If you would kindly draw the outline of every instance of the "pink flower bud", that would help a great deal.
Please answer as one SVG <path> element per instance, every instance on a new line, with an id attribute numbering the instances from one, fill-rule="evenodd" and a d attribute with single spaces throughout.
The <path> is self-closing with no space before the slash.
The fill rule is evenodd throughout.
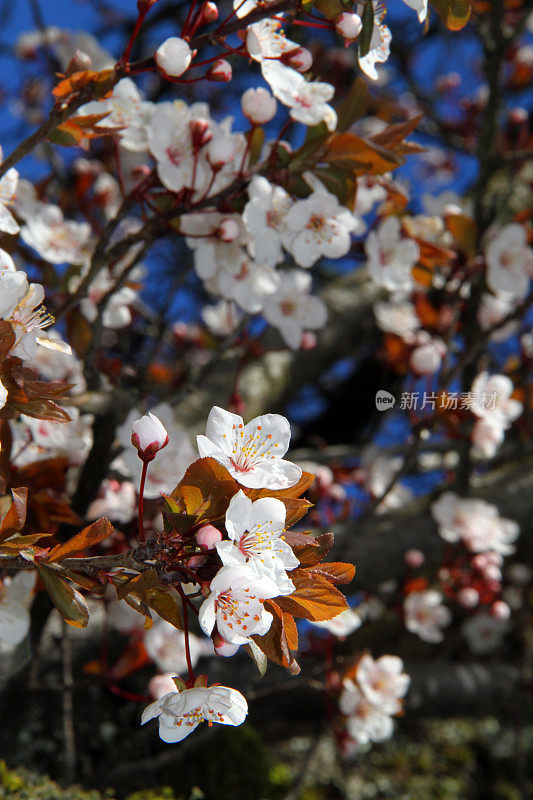
<path id="1" fill-rule="evenodd" d="M 215 651 L 217 655 L 225 657 L 230 657 L 234 655 L 239 650 L 240 645 L 227 642 L 221 637 L 217 634 L 214 638 L 213 642 Z"/>
<path id="2" fill-rule="evenodd" d="M 338 34 L 345 38 L 345 39 L 352 40 L 358 37 L 362 29 L 362 20 L 357 14 L 345 12 L 340 14 L 335 20 L 335 28 Z"/>
<path id="3" fill-rule="evenodd" d="M 266 89 L 260 87 L 258 88 L 250 88 L 243 93 L 241 100 L 241 104 L 243 113 L 250 121 L 253 125 L 261 125 L 267 123 L 275 116 L 277 108 L 277 103 L 275 99 Z"/>
<path id="4" fill-rule="evenodd" d="M 488 565 L 488 561 L 487 557 L 485 553 L 481 553 L 473 557 L 472 562 L 473 566 L 478 570 L 482 572 L 486 569 Z"/>
<path id="5" fill-rule="evenodd" d="M 218 8 L 214 2 L 207 2 L 203 9 L 202 14 L 202 21 L 206 24 L 212 23 L 216 21 L 218 17 Z"/>
<path id="6" fill-rule="evenodd" d="M 157 50 L 155 56 L 155 60 L 158 67 L 165 75 L 172 77 L 179 77 L 187 70 L 190 64 L 192 56 L 191 50 L 188 44 L 184 39 L 177 37 L 170 37 Z"/>
<path id="7" fill-rule="evenodd" d="M 212 550 L 218 542 L 222 541 L 222 535 L 220 531 L 212 525 L 208 524 L 200 527 L 196 534 L 196 540 L 199 546 L 208 550 Z"/>
<path id="8" fill-rule="evenodd" d="M 488 580 L 497 582 L 501 581 L 502 574 L 500 568 L 493 564 L 489 564 L 484 571 L 485 578 Z"/>
<path id="9" fill-rule="evenodd" d="M 219 59 L 213 64 L 206 77 L 212 81 L 227 82 L 232 80 L 232 69 L 230 64 L 225 59 Z"/>
<path id="10" fill-rule="evenodd" d="M 525 108 L 517 107 L 512 109 L 509 113 L 509 121 L 514 125 L 522 125 L 526 123 L 529 118 L 528 112 Z"/>
<path id="11" fill-rule="evenodd" d="M 212 138 L 207 147 L 207 157 L 212 166 L 217 170 L 234 160 L 236 151 L 233 137 L 229 135 L 220 135 Z"/>
<path id="12" fill-rule="evenodd" d="M 299 47 L 292 51 L 291 51 L 282 59 L 286 64 L 299 72 L 306 72 L 311 68 L 313 61 L 312 55 L 308 49 L 301 47 Z"/>
<path id="13" fill-rule="evenodd" d="M 510 616 L 511 611 L 509 606 L 504 601 L 498 600 L 492 605 L 491 609 L 491 613 L 494 618 L 498 620 L 503 622 L 508 620 Z"/>
<path id="14" fill-rule="evenodd" d="M 472 587 L 465 587 L 458 592 L 457 599 L 460 605 L 467 609 L 471 609 L 477 606 L 479 599 L 479 593 Z"/>
<path id="15" fill-rule="evenodd" d="M 315 333 L 311 331 L 305 331 L 302 335 L 300 349 L 304 351 L 308 351 L 314 349 L 317 343 L 317 337 Z"/>
<path id="16" fill-rule="evenodd" d="M 168 435 L 166 430 L 160 420 L 150 412 L 133 423 L 131 441 L 133 445 L 137 448 L 139 457 L 146 462 L 153 460 L 157 452 L 168 444 Z"/>
<path id="17" fill-rule="evenodd" d="M 194 570 L 204 566 L 207 561 L 207 556 L 203 555 L 197 555 L 191 557 L 188 561 L 188 565 L 190 569 Z"/>
<path id="18" fill-rule="evenodd" d="M 405 562 L 410 569 L 416 569 L 420 567 L 424 564 L 425 558 L 424 554 L 419 550 L 415 549 L 411 549 L 406 552 L 404 556 Z"/>
<path id="19" fill-rule="evenodd" d="M 240 234 L 240 228 L 237 222 L 233 219 L 226 219 L 221 222 L 216 231 L 215 234 L 220 240 L 227 243 L 232 242 L 239 238 Z"/>
<path id="20" fill-rule="evenodd" d="M 172 673 L 155 675 L 149 682 L 148 686 L 148 690 L 150 694 L 154 699 L 158 699 L 171 692 L 176 692 L 176 685 L 172 678 Z"/>

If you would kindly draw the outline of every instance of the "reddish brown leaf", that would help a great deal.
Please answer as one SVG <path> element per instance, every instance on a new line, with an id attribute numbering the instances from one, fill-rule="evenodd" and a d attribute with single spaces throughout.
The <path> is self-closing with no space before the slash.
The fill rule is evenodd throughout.
<path id="1" fill-rule="evenodd" d="M 294 553 L 299 560 L 301 566 L 314 566 L 320 562 L 328 553 L 332 546 L 334 538 L 332 533 L 326 533 L 317 537 L 303 547 L 293 547 Z"/>
<path id="2" fill-rule="evenodd" d="M 38 572 L 47 592 L 60 614 L 66 622 L 74 627 L 81 628 L 87 627 L 89 619 L 89 613 L 86 602 L 83 596 L 66 581 L 58 570 L 53 569 L 42 563 L 37 564 Z"/>
<path id="3" fill-rule="evenodd" d="M 124 600 L 128 596 L 132 595 L 138 598 L 176 628 L 183 630 L 183 623 L 181 607 L 181 601 L 177 592 L 173 587 L 165 586 L 161 584 L 154 569 L 149 569 L 115 587 L 119 598 Z"/>
<path id="4" fill-rule="evenodd" d="M 307 569 L 308 573 L 319 575 L 323 577 L 334 584 L 345 584 L 351 582 L 355 576 L 356 569 L 353 565 L 343 562 L 323 562 Z"/>
<path id="5" fill-rule="evenodd" d="M 241 488 L 225 468 L 213 458 L 201 458 L 194 462 L 187 470 L 184 476 L 170 496 L 176 503 L 176 512 L 193 516 L 196 522 L 211 521 L 223 518 L 225 514 L 231 499 Z"/>
<path id="6" fill-rule="evenodd" d="M 311 570 L 297 569 L 289 574 L 296 587 L 296 591 L 286 597 L 277 597 L 276 601 L 281 609 L 294 616 L 301 617 L 313 621 L 323 621 L 331 619 L 349 607 L 343 594 L 336 589 L 329 581 Z"/>
<path id="7" fill-rule="evenodd" d="M 26 486 L 11 490 L 12 502 L 0 525 L 0 542 L 4 541 L 12 536 L 23 528 L 26 518 L 28 490 Z"/>
<path id="8" fill-rule="evenodd" d="M 266 600 L 265 607 L 273 614 L 273 621 L 270 629 L 265 635 L 261 636 L 255 635 L 252 638 L 267 657 L 273 662 L 290 669 L 296 674 L 299 669 L 297 663 L 292 657 L 288 643 L 285 627 L 285 616 L 277 603 L 271 600 Z M 292 629 L 291 636 L 294 641 Z"/>
<path id="9" fill-rule="evenodd" d="M 72 557 L 91 548 L 110 536 L 114 531 L 114 527 L 104 516 L 93 523 L 74 536 L 66 542 L 58 545 L 49 552 L 49 561 L 60 561 L 66 558 Z"/>

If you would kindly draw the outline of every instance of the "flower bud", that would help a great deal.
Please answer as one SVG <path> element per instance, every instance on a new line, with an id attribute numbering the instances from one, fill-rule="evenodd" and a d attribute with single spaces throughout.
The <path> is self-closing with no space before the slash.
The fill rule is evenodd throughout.
<path id="1" fill-rule="evenodd" d="M 207 2 L 203 9 L 202 14 L 202 23 L 207 24 L 212 23 L 216 21 L 218 17 L 218 8 L 214 2 Z"/>
<path id="2" fill-rule="evenodd" d="M 198 149 L 208 143 L 212 138 L 212 134 L 209 121 L 202 118 L 191 120 L 190 125 L 191 135 L 194 149 Z"/>
<path id="3" fill-rule="evenodd" d="M 509 607 L 504 601 L 498 600 L 492 605 L 491 609 L 491 613 L 494 618 L 500 621 L 504 622 L 508 620 L 510 616 L 511 611 Z"/>
<path id="4" fill-rule="evenodd" d="M 230 64 L 224 59 L 218 59 L 213 65 L 207 74 L 207 79 L 212 81 L 225 82 L 231 81 L 232 77 L 232 69 Z"/>
<path id="5" fill-rule="evenodd" d="M 477 606 L 479 599 L 479 593 L 472 587 L 465 587 L 459 591 L 457 595 L 457 599 L 460 605 L 467 609 L 471 609 Z"/>
<path id="6" fill-rule="evenodd" d="M 146 462 L 153 460 L 157 452 L 168 444 L 168 435 L 166 430 L 160 420 L 150 412 L 133 423 L 131 441 L 133 445 L 137 448 L 139 457 Z"/>
<path id="7" fill-rule="evenodd" d="M 90 70 L 92 63 L 91 57 L 86 53 L 78 49 L 77 49 L 69 62 L 65 72 L 65 76 L 68 77 L 79 71 L 83 71 Z"/>
<path id="8" fill-rule="evenodd" d="M 415 549 L 411 549 L 405 552 L 404 558 L 406 565 L 412 569 L 416 569 L 420 567 L 424 564 L 425 558 L 424 554 L 419 550 Z"/>
<path id="9" fill-rule="evenodd" d="M 207 157 L 211 165 L 216 169 L 220 169 L 226 164 L 234 160 L 236 152 L 235 147 L 235 143 L 233 137 L 229 135 L 220 135 L 212 138 L 207 147 Z"/>
<path id="10" fill-rule="evenodd" d="M 335 20 L 335 28 L 337 33 L 346 39 L 351 40 L 356 39 L 359 35 L 362 29 L 362 21 L 358 14 L 345 12 L 339 15 Z"/>
<path id="11" fill-rule="evenodd" d="M 233 219 L 223 219 L 214 234 L 222 241 L 227 243 L 232 242 L 239 238 L 240 234 L 240 228 L 237 222 Z"/>
<path id="12" fill-rule="evenodd" d="M 206 525 L 202 525 L 196 533 L 196 541 L 199 546 L 208 550 L 214 549 L 216 544 L 222 540 L 222 535 L 220 531 L 212 525 L 208 524 Z"/>
<path id="13" fill-rule="evenodd" d="M 192 570 L 198 569 L 206 564 L 208 559 L 206 555 L 196 555 L 191 557 L 188 561 L 188 567 Z"/>
<path id="14" fill-rule="evenodd" d="M 249 88 L 243 94 L 241 100 L 242 111 L 252 124 L 257 125 L 261 125 L 267 123 L 275 116 L 277 108 L 277 103 L 275 99 L 266 89 L 261 87 L 257 88 Z"/>
<path id="15" fill-rule="evenodd" d="M 230 643 L 226 641 L 218 634 L 216 634 L 213 639 L 213 643 L 215 651 L 217 655 L 225 657 L 230 657 L 234 655 L 239 650 L 240 645 Z"/>
<path id="16" fill-rule="evenodd" d="M 308 351 L 314 349 L 317 344 L 317 337 L 315 333 L 311 331 L 305 331 L 302 335 L 300 349 L 304 351 Z"/>
<path id="17" fill-rule="evenodd" d="M 307 48 L 299 47 L 290 52 L 284 60 L 288 65 L 297 71 L 302 73 L 308 71 L 311 67 L 313 62 L 313 58 L 311 53 Z"/>
<path id="18" fill-rule="evenodd" d="M 187 70 L 190 64 L 192 56 L 191 50 L 188 44 L 184 39 L 177 37 L 170 37 L 157 50 L 155 56 L 155 60 L 158 67 L 165 75 L 172 77 L 179 77 Z"/>

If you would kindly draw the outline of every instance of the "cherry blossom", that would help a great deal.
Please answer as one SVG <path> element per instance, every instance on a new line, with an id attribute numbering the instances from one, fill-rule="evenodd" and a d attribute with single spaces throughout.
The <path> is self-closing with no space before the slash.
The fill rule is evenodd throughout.
<path id="1" fill-rule="evenodd" d="M 433 516 L 439 526 L 439 533 L 444 540 L 450 542 L 462 541 L 472 552 L 494 551 L 503 555 L 508 555 L 515 550 L 512 544 L 519 535 L 519 526 L 515 521 L 500 517 L 497 507 L 483 500 L 471 498 L 461 498 L 453 492 L 444 492 L 431 508 Z"/>
<path id="2" fill-rule="evenodd" d="M 438 371 L 441 366 L 442 360 L 446 354 L 447 350 L 446 346 L 440 338 L 431 336 L 427 331 L 419 331 L 415 336 L 415 348 L 410 357 L 409 362 L 410 366 L 415 373 L 419 375 L 431 375 Z"/>
<path id="3" fill-rule="evenodd" d="M 322 256 L 336 259 L 347 255 L 351 245 L 350 233 L 357 229 L 357 220 L 345 207 L 341 205 L 336 197 L 321 187 L 304 200 L 297 201 L 288 212 L 286 223 L 294 235 L 289 248 L 298 266 L 310 267 Z"/>
<path id="4" fill-rule="evenodd" d="M 415 342 L 415 334 L 419 330 L 421 323 L 414 306 L 409 300 L 391 298 L 391 300 L 374 304 L 374 312 L 378 326 L 383 331 L 387 333 L 392 333 L 400 337 L 409 344 Z"/>
<path id="5" fill-rule="evenodd" d="M 210 593 L 200 608 L 198 617 L 201 628 L 207 635 L 211 634 L 216 624 L 218 631 L 224 640 L 232 644 L 247 644 L 253 635 L 263 635 L 269 630 L 273 619 L 272 614 L 264 608 L 262 600 L 279 596 L 279 588 L 273 579 L 264 574 L 260 574 L 252 563 L 233 566 L 224 566 L 217 572 L 210 585 Z"/>
<path id="6" fill-rule="evenodd" d="M 86 512 L 87 519 L 92 520 L 104 516 L 118 523 L 126 523 L 132 520 L 135 514 L 136 506 L 136 494 L 134 484 L 130 481 L 120 481 L 113 479 L 105 479 L 102 483 L 97 497 L 90 505 Z"/>
<path id="7" fill-rule="evenodd" d="M 28 365 L 34 368 L 40 375 L 49 380 L 64 381 L 71 385 L 70 394 L 74 395 L 82 393 L 86 389 L 86 385 L 81 362 L 72 352 L 71 348 L 63 340 L 59 331 L 53 328 L 46 328 L 46 334 L 39 335 L 38 347 L 33 358 L 28 360 Z"/>
<path id="8" fill-rule="evenodd" d="M 355 683 L 349 679 L 345 679 L 343 683 L 343 690 L 339 700 L 340 711 L 347 717 L 346 726 L 349 735 L 360 744 L 366 744 L 370 742 L 382 742 L 391 737 L 393 732 L 393 723 L 392 718 L 378 707 L 376 707 L 369 702 Z"/>
<path id="9" fill-rule="evenodd" d="M 221 298 L 219 302 L 214 305 L 206 305 L 202 310 L 202 318 L 209 330 L 216 336 L 224 337 L 235 331 L 242 319 L 242 315 L 234 303 Z"/>
<path id="10" fill-rule="evenodd" d="M 499 423 L 506 430 L 511 423 L 521 415 L 523 407 L 521 402 L 510 397 L 514 391 L 514 386 L 511 380 L 507 376 L 495 374 L 491 375 L 487 372 L 482 372 L 477 376 L 472 385 L 473 402 L 470 408 L 476 416 Z"/>
<path id="11" fill-rule="evenodd" d="M 216 685 L 211 687 L 199 687 L 166 694 L 148 706 L 142 714 L 141 725 L 155 718 L 159 718 L 159 734 L 162 740 L 169 743 L 179 742 L 195 730 L 201 722 L 206 721 L 210 724 L 214 722 L 228 725 L 237 726 L 243 723 L 248 711 L 246 700 L 237 690 Z"/>
<path id="12" fill-rule="evenodd" d="M 285 505 L 277 498 L 262 498 L 253 502 L 240 490 L 231 500 L 226 514 L 225 525 L 230 541 L 225 540 L 215 545 L 223 565 L 229 566 L 246 563 L 254 565 L 259 574 L 268 576 L 277 584 L 280 596 L 290 594 L 296 589 L 287 574 L 287 570 L 295 569 L 299 564 L 289 544 L 283 540 L 286 515 Z"/>
<path id="13" fill-rule="evenodd" d="M 444 637 L 441 629 L 450 624 L 452 617 L 451 611 L 442 604 L 443 597 L 439 591 L 429 589 L 429 590 L 411 592 L 404 601 L 405 624 L 409 631 L 417 635 L 423 640 L 430 643 L 437 643 L 442 641 Z"/>
<path id="14" fill-rule="evenodd" d="M 19 177 L 17 170 L 11 167 L 7 172 L 0 180 L 0 230 L 10 234 L 15 234 L 19 232 L 20 228 L 10 209 L 14 202 L 16 194 Z M 3 160 L 3 152 L 0 146 L 0 164 Z"/>
<path id="15" fill-rule="evenodd" d="M 171 671 L 176 675 L 187 671 L 187 664 L 185 650 L 185 634 L 173 625 L 162 619 L 157 619 L 149 630 L 145 632 L 143 641 L 145 649 L 149 656 L 155 663 L 160 671 L 165 672 Z M 201 655 L 208 653 L 203 640 L 189 632 L 189 645 L 192 664 L 194 668 Z"/>
<path id="16" fill-rule="evenodd" d="M 14 270 L 14 265 L 10 257 L 2 256 L 3 250 L 0 254 L 1 265 L 5 268 L 0 270 L 0 318 L 10 323 L 15 335 L 15 342 L 10 351 L 11 355 L 25 359 L 31 359 L 35 357 L 37 348 L 37 341 L 41 332 L 52 324 L 53 320 L 42 304 L 44 299 L 44 290 L 42 285 L 34 283 L 29 284 L 25 272 Z"/>
<path id="17" fill-rule="evenodd" d="M 281 274 L 280 285 L 274 293 L 266 297 L 262 313 L 266 320 L 272 325 L 277 328 L 288 346 L 295 350 L 301 347 L 304 331 L 324 328 L 327 320 L 327 309 L 325 303 L 318 297 L 311 295 L 312 281 L 311 275 L 300 270 L 291 270 Z"/>
<path id="18" fill-rule="evenodd" d="M 91 234 L 91 227 L 88 223 L 82 222 L 68 221 L 64 219 L 63 213 L 58 206 L 41 204 L 38 213 L 28 218 L 20 233 L 22 239 L 29 246 L 35 249 L 42 258 L 53 264 L 82 264 L 88 259 L 88 245 Z"/>
<path id="19" fill-rule="evenodd" d="M 488 331 L 501 322 L 507 317 L 513 313 L 517 305 L 517 299 L 508 295 L 484 293 L 481 298 L 480 305 L 478 310 L 477 317 L 480 326 L 483 331 Z M 519 321 L 509 321 L 506 325 L 500 327 L 491 334 L 491 340 L 497 342 L 504 341 L 519 330 Z"/>
<path id="20" fill-rule="evenodd" d="M 283 260 L 283 246 L 289 248 L 294 234 L 287 224 L 287 215 L 294 204 L 288 193 L 280 186 L 270 183 L 264 176 L 255 176 L 248 186 L 249 201 L 246 205 L 243 214 L 243 220 L 250 238 L 249 249 L 252 256 L 259 261 L 269 266 L 274 266 Z"/>
<path id="21" fill-rule="evenodd" d="M 21 438 L 22 457 L 33 461 L 58 457 L 66 458 L 70 465 L 78 466 L 85 461 L 93 442 L 92 429 L 93 416 L 89 414 L 80 414 L 79 408 L 64 406 L 70 417 L 70 422 L 58 422 L 21 415 L 20 423 L 30 435 L 34 448 L 28 450 L 24 448 L 24 433 Z"/>
<path id="22" fill-rule="evenodd" d="M 11 649 L 21 643 L 27 636 L 30 626 L 30 615 L 29 610 L 36 581 L 36 573 L 32 571 L 21 571 L 12 578 L 7 578 L 0 582 L 0 649 Z"/>
<path id="23" fill-rule="evenodd" d="M 376 0 L 372 0 L 374 12 L 374 17 L 373 28 L 368 51 L 363 57 L 359 54 L 358 59 L 360 68 L 367 76 L 373 80 L 378 80 L 379 76 L 376 67 L 376 63 L 383 63 L 387 61 L 390 53 L 391 33 L 388 27 L 382 23 L 385 15 L 385 9 Z M 361 16 L 363 12 L 364 6 L 357 6 L 357 12 Z"/>
<path id="24" fill-rule="evenodd" d="M 370 654 L 366 654 L 359 660 L 356 671 L 356 679 L 360 689 L 368 701 L 387 714 L 395 714 L 401 711 L 402 707 L 401 699 L 405 696 L 411 680 L 408 675 L 402 672 L 403 668 L 403 661 L 396 656 L 386 655 L 374 660 Z"/>
<path id="25" fill-rule="evenodd" d="M 485 254 L 487 265 L 487 283 L 492 290 L 506 294 L 519 299 L 525 298 L 529 290 L 530 279 L 533 275 L 533 251 L 527 244 L 527 237 L 525 229 L 521 224 L 511 223 L 504 226 L 494 234 L 488 243 Z"/>
<path id="26" fill-rule="evenodd" d="M 419 257 L 419 246 L 414 240 L 401 238 L 401 222 L 396 216 L 390 216 L 381 222 L 377 230 L 370 233 L 365 243 L 365 247 L 368 258 L 367 266 L 369 274 L 377 284 L 391 290 L 398 290 L 409 291 L 413 284 L 412 269 Z"/>
<path id="27" fill-rule="evenodd" d="M 265 60 L 262 65 L 263 76 L 270 86 L 275 97 L 290 109 L 290 114 L 293 119 L 306 125 L 315 125 L 324 120 L 329 131 L 335 130 L 337 122 L 337 114 L 327 101 L 333 99 L 334 89 L 330 84 L 321 82 L 308 82 L 302 75 L 279 61 L 273 60 Z"/>
<path id="28" fill-rule="evenodd" d="M 222 464 L 239 483 L 250 488 L 267 488 L 275 490 L 290 487 L 297 483 L 302 473 L 301 468 L 282 458 L 288 450 L 290 439 L 290 425 L 285 417 L 275 414 L 263 415 L 255 418 L 245 425 L 242 418 L 216 406 L 211 411 L 207 420 L 206 435 L 197 436 L 198 449 L 201 457 L 213 457 Z"/>
<path id="29" fill-rule="evenodd" d="M 482 611 L 466 620 L 463 624 L 461 631 L 468 644 L 469 649 L 476 655 L 484 655 L 490 653 L 500 645 L 505 634 L 509 631 L 511 626 L 508 620 L 501 621 L 497 619 L 489 613 Z"/>
<path id="30" fill-rule="evenodd" d="M 247 30 L 246 44 L 250 56 L 255 60 L 266 64 L 268 59 L 279 59 L 283 54 L 287 54 L 297 50 L 299 45 L 286 38 L 281 28 L 281 22 L 276 19 L 263 19 L 249 26 Z"/>
<path id="31" fill-rule="evenodd" d="M 123 148 L 136 152 L 146 151 L 148 145 L 147 134 L 147 128 L 151 120 L 155 108 L 154 104 L 143 100 L 138 88 L 131 78 L 124 78 L 118 82 L 109 98 L 99 101 L 92 101 L 80 109 L 80 115 L 107 114 L 98 125 L 105 127 L 118 128 L 117 132 Z"/>
<path id="32" fill-rule="evenodd" d="M 221 295 L 228 300 L 233 300 L 245 311 L 251 314 L 259 313 L 263 308 L 266 298 L 274 293 L 279 286 L 280 278 L 273 268 L 249 258 L 245 251 L 241 250 L 237 259 L 232 262 L 226 262 L 217 272 L 212 281 L 206 283 L 207 289 Z"/>

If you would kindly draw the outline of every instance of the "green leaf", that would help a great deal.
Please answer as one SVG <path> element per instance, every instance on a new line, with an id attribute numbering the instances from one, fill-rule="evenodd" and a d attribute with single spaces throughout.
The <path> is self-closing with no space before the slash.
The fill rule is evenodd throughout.
<path id="1" fill-rule="evenodd" d="M 37 565 L 38 572 L 48 594 L 60 614 L 67 623 L 77 628 L 83 628 L 87 627 L 89 620 L 89 611 L 84 597 L 61 577 L 59 571 L 41 563 Z"/>
<path id="2" fill-rule="evenodd" d="M 374 13 L 373 2 L 367 2 L 364 8 L 361 18 L 363 27 L 358 39 L 359 47 L 359 57 L 365 57 L 369 51 L 374 27 Z"/>

